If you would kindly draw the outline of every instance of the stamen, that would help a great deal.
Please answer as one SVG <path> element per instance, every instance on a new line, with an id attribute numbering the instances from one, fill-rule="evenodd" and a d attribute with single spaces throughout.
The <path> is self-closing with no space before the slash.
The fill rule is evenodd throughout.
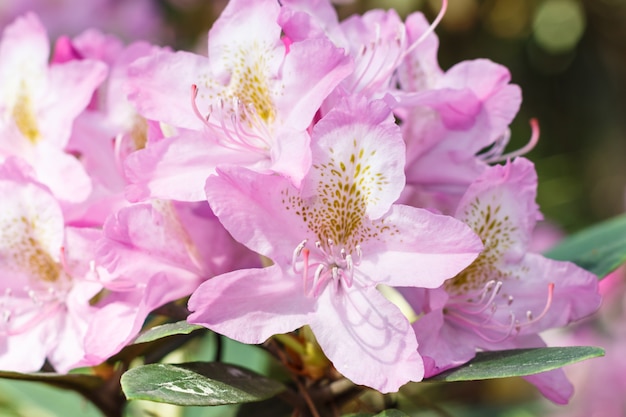
<path id="1" fill-rule="evenodd" d="M 487 341 L 494 343 L 501 342 L 519 332 L 525 327 L 535 324 L 545 316 L 551 306 L 554 295 L 554 283 L 548 284 L 548 296 L 544 308 L 540 314 L 535 318 L 530 310 L 526 312 L 527 321 L 520 323 L 516 318 L 513 312 L 509 312 L 509 319 L 507 324 L 494 321 L 494 316 L 499 306 L 493 302 L 502 285 L 501 281 L 494 284 L 490 281 L 485 286 L 483 294 L 490 294 L 489 299 L 485 301 L 486 296 L 482 297 L 477 303 L 471 302 L 472 306 L 478 304 L 485 302 L 485 304 L 480 310 L 473 310 L 463 307 L 464 303 L 454 304 L 447 308 L 445 313 L 447 317 L 456 322 L 467 327 L 477 335 Z M 491 309 L 490 314 L 485 317 L 480 323 L 473 318 L 486 311 L 487 309 Z M 486 330 L 498 332 L 503 332 L 502 338 L 496 338 L 489 336 L 484 332 Z M 511 296 L 507 297 L 507 305 L 511 305 L 515 299 Z"/>
<path id="2" fill-rule="evenodd" d="M 1 332 L 8 336 L 12 336 L 24 333 L 35 327 L 40 323 L 47 317 L 51 315 L 61 309 L 62 303 L 56 302 L 51 303 L 47 303 L 46 307 L 42 309 L 36 314 L 25 322 L 19 325 L 18 327 L 9 329 L 3 332 Z"/>
<path id="3" fill-rule="evenodd" d="M 346 284 L 348 288 L 351 288 L 353 283 L 354 273 L 354 267 L 352 259 L 352 257 L 349 253 L 345 258 L 346 262 L 346 268 L 348 272 L 348 274 L 343 274 L 346 279 Z"/>
<path id="4" fill-rule="evenodd" d="M 199 89 L 194 83 L 191 87 L 191 103 L 193 112 L 212 133 L 209 138 L 221 146 L 233 150 L 245 150 L 262 153 L 266 153 L 266 148 L 269 148 L 268 142 L 260 136 L 246 132 L 242 122 L 241 114 L 243 113 L 246 120 L 256 120 L 245 111 L 246 107 L 238 98 L 234 98 L 231 106 L 235 113 L 226 112 L 226 106 L 224 101 L 221 97 L 217 101 L 217 108 L 220 113 L 218 117 L 219 123 L 211 122 L 211 116 L 215 114 L 215 108 L 211 105 L 210 110 L 207 116 L 203 116 L 196 103 Z M 264 146 L 258 146 L 260 141 Z M 228 120 L 231 126 L 226 125 Z M 223 134 L 227 140 L 222 139 Z"/>
<path id="5" fill-rule="evenodd" d="M 302 253 L 303 255 L 303 274 L 302 272 L 303 280 L 303 288 L 306 295 L 309 278 L 309 257 L 310 251 L 307 249 L 303 249 Z"/>
<path id="6" fill-rule="evenodd" d="M 548 283 L 548 296 L 544 308 L 540 314 L 535 318 L 532 317 L 533 315 L 531 311 L 528 311 L 527 314 L 528 321 L 519 326 L 522 327 L 528 326 L 536 323 L 544 317 L 545 317 L 548 311 L 551 306 L 553 299 L 555 283 Z"/>
<path id="7" fill-rule="evenodd" d="M 495 141 L 485 152 L 480 152 L 477 156 L 488 164 L 490 160 L 498 160 L 503 153 L 510 140 L 511 134 L 510 129 L 507 129 L 502 135 L 498 137 Z"/>
<path id="8" fill-rule="evenodd" d="M 297 271 L 296 266 L 297 262 L 297 258 L 299 258 L 308 241 L 308 239 L 304 239 L 303 241 L 298 244 L 294 250 L 292 257 L 292 268 L 295 273 L 297 273 L 300 271 Z"/>
<path id="9" fill-rule="evenodd" d="M 323 275 L 323 273 L 326 268 L 327 267 L 323 264 L 319 264 L 314 276 L 314 281 L 313 296 L 316 297 L 318 296 L 323 285 L 326 281 L 326 274 Z"/>
<path id="10" fill-rule="evenodd" d="M 63 269 L 66 273 L 69 273 L 69 268 L 67 262 L 66 255 L 66 251 L 64 246 L 63 245 L 60 249 L 60 259 L 61 265 Z"/>
<path id="11" fill-rule="evenodd" d="M 442 0 L 442 6 L 437 16 L 431 24 L 423 34 L 415 41 L 408 47 L 404 54 L 403 58 L 407 56 L 422 42 L 433 32 L 443 18 L 447 10 L 448 4 L 448 0 Z"/>
<path id="12" fill-rule="evenodd" d="M 197 106 L 196 102 L 198 94 L 198 89 L 197 85 L 193 84 L 192 83 L 191 90 L 191 101 L 192 109 L 195 115 L 206 123 L 208 124 L 208 121 L 210 117 L 210 113 L 206 117 L 201 114 Z"/>
<path id="13" fill-rule="evenodd" d="M 499 156 L 495 155 L 489 158 L 483 160 L 487 163 L 491 163 L 502 162 L 513 158 L 519 156 L 523 155 L 531 151 L 535 147 L 538 142 L 540 134 L 540 131 L 537 119 L 533 118 L 530 119 L 531 131 L 532 129 L 531 137 L 528 143 L 523 147 L 515 151 Z"/>

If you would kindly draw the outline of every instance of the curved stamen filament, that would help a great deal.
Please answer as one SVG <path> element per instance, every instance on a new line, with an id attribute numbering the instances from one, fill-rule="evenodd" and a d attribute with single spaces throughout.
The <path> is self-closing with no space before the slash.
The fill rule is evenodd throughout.
<path id="1" fill-rule="evenodd" d="M 518 330 L 523 327 L 531 325 L 536 323 L 542 319 L 547 313 L 550 308 L 553 301 L 555 283 L 548 283 L 548 295 L 545 306 L 541 313 L 536 317 L 534 319 L 531 311 L 527 311 L 527 317 L 528 321 L 524 323 L 517 325 L 519 326 Z"/>
<path id="2" fill-rule="evenodd" d="M 407 48 L 403 55 L 403 58 L 407 56 L 432 33 L 433 33 L 435 29 L 439 24 L 443 18 L 447 10 L 448 4 L 448 0 L 443 0 L 441 8 L 438 14 L 431 24 L 423 34 Z"/>
<path id="3" fill-rule="evenodd" d="M 0 332 L 0 334 L 3 334 L 7 336 L 14 336 L 29 331 L 35 327 L 49 316 L 61 309 L 63 303 L 57 302 L 49 302 L 36 314 L 25 322 L 14 328 L 7 329 Z M 7 317 L 6 323 L 8 323 L 8 319 L 11 319 L 11 313 L 9 312 L 8 316 L 5 312 L 5 317 Z"/>
<path id="4" fill-rule="evenodd" d="M 295 248 L 292 255 L 292 271 L 297 274 L 302 274 L 304 292 L 308 295 L 317 297 L 331 280 L 336 284 L 337 290 L 342 282 L 350 289 L 354 282 L 354 268 L 360 261 L 362 254 L 359 245 L 356 246 L 357 260 L 356 263 L 352 255 L 344 248 L 338 249 L 332 239 L 327 239 L 325 245 L 320 241 L 316 241 L 314 245 L 316 249 L 313 260 L 311 251 L 307 248 L 308 240 L 304 239 Z M 302 256 L 302 264 L 298 261 Z M 309 272 L 315 270 L 312 276 Z"/>
<path id="5" fill-rule="evenodd" d="M 207 116 L 203 116 L 196 103 L 199 90 L 194 83 L 191 87 L 191 103 L 193 112 L 213 134 L 209 136 L 216 144 L 232 150 L 245 150 L 265 154 L 270 146 L 268 141 L 261 135 L 248 131 L 245 127 L 244 120 L 261 131 L 267 134 L 267 128 L 264 123 L 259 122 L 258 118 L 255 111 L 250 109 L 237 98 L 233 99 L 232 108 L 233 113 L 227 108 L 223 99 L 219 98 L 217 101 L 217 108 L 221 114 L 217 115 L 218 123 L 210 121 L 216 110 L 212 105 Z M 226 141 L 222 136 L 226 136 Z"/>
<path id="6" fill-rule="evenodd" d="M 519 156 L 523 155 L 531 151 L 537 145 L 540 135 L 540 131 L 537 119 L 533 118 L 530 121 L 531 129 L 532 133 L 528 143 L 520 149 L 514 151 L 503 155 L 499 155 L 494 152 L 489 152 L 489 154 L 486 158 L 482 158 L 484 162 L 489 163 L 493 163 L 502 162 L 513 158 Z M 504 145 L 506 146 L 506 142 Z M 499 150 L 502 151 L 503 149 Z"/>
<path id="7" fill-rule="evenodd" d="M 445 315 L 454 322 L 468 328 L 477 335 L 486 341 L 494 343 L 501 342 L 511 337 L 520 332 L 522 328 L 529 326 L 536 323 L 546 316 L 551 306 L 554 295 L 554 283 L 548 284 L 548 295 L 545 306 L 540 314 L 534 318 L 531 311 L 526 312 L 527 321 L 520 323 L 512 311 L 509 312 L 509 319 L 507 323 L 502 323 L 493 319 L 498 309 L 498 305 L 493 301 L 498 293 L 502 283 L 499 282 L 494 286 L 490 280 L 485 286 L 485 290 L 483 294 L 490 293 L 489 299 L 486 301 L 484 306 L 478 310 L 463 307 L 464 302 L 454 303 L 446 308 Z M 489 336 L 484 332 L 485 330 L 495 332 L 503 332 L 502 338 L 496 338 Z M 490 312 L 481 322 L 473 319 L 490 308 Z M 507 306 L 513 304 L 513 296 L 508 296 L 506 302 Z M 481 297 L 478 303 L 470 303 L 473 305 L 483 303 L 485 297 Z"/>

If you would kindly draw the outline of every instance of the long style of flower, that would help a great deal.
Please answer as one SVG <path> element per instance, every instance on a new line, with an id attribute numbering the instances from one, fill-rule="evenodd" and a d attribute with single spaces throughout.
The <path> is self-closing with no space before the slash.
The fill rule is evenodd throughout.
<path id="1" fill-rule="evenodd" d="M 127 162 L 127 173 L 132 184 L 128 189 L 127 196 L 135 201 L 151 197 L 196 201 L 204 200 L 204 182 L 220 163 L 240 165 L 266 172 L 276 172 L 289 176 L 297 185 L 310 167 L 309 135 L 307 131 L 324 99 L 351 70 L 351 62 L 341 49 L 324 39 L 312 39 L 294 43 L 281 39 L 281 28 L 277 22 L 280 6 L 275 0 L 236 0 L 230 2 L 210 31 L 208 39 L 208 57 L 180 51 L 175 53 L 164 52 L 138 61 L 131 67 L 130 98 L 144 117 L 168 124 L 178 129 L 178 135 L 133 154 Z"/>
<path id="2" fill-rule="evenodd" d="M 393 204 L 403 188 L 404 145 L 398 128 L 385 104 L 352 98 L 348 98 L 315 125 L 312 134 L 312 167 L 299 189 L 282 176 L 257 173 L 241 167 L 223 167 L 207 181 L 206 191 L 208 200 L 219 219 L 237 240 L 273 261 L 271 267 L 236 271 L 216 277 L 202 284 L 189 301 L 191 314 L 188 320 L 245 343 L 261 343 L 273 334 L 290 332 L 304 325 L 310 326 L 321 347 L 338 371 L 356 383 L 372 387 L 382 392 L 395 391 L 406 382 L 422 380 L 423 369 L 413 331 L 400 310 L 377 291 L 377 284 L 436 287 L 472 262 L 481 248 L 480 242 L 467 226 L 457 220 L 418 209 Z"/>
<path id="3" fill-rule="evenodd" d="M 528 251 L 532 230 L 541 215 L 535 202 L 537 179 L 533 164 L 522 157 L 506 164 L 490 167 L 468 189 L 457 208 L 456 217 L 469 225 L 480 237 L 486 247 L 470 266 L 435 290 L 404 289 L 403 293 L 421 317 L 413 324 L 427 367 L 426 375 L 432 375 L 465 362 L 474 356 L 476 349 L 489 350 L 546 346 L 537 333 L 550 328 L 562 326 L 591 314 L 599 307 L 600 300 L 596 276 L 571 263 L 551 260 Z M 527 377 L 549 398 L 558 403 L 566 402 L 573 390 L 561 370 Z"/>
<path id="4" fill-rule="evenodd" d="M 6 28 L 0 42 L 0 161 L 12 156 L 17 156 L 31 164 L 39 181 L 47 185 L 60 200 L 76 203 L 87 197 L 91 189 L 90 179 L 76 158 L 64 152 L 71 130 L 74 119 L 87 106 L 93 92 L 106 75 L 106 65 L 92 60 L 77 61 L 52 65 L 48 64 L 50 46 L 45 30 L 35 14 L 26 14 Z"/>
<path id="5" fill-rule="evenodd" d="M 47 359 L 58 372 L 66 372 L 82 359 L 84 355 L 82 340 L 87 330 L 89 320 L 95 310 L 89 303 L 90 299 L 101 290 L 102 286 L 93 281 L 89 261 L 93 256 L 96 240 L 100 234 L 96 230 L 65 227 L 60 204 L 47 188 L 31 178 L 27 167 L 14 159 L 8 159 L 0 168 L 0 369 L 24 372 L 38 371 Z"/>

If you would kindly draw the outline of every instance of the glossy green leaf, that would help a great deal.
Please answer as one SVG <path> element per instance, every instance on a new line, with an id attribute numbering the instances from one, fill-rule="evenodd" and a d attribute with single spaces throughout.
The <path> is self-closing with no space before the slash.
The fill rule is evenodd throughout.
<path id="1" fill-rule="evenodd" d="M 58 387 L 72 389 L 79 391 L 98 389 L 104 382 L 101 378 L 93 375 L 83 374 L 62 374 L 38 372 L 39 373 L 20 373 L 16 372 L 0 371 L 0 378 L 6 379 L 26 381 L 32 381 L 41 382 Z"/>
<path id="2" fill-rule="evenodd" d="M 410 417 L 409 415 L 405 413 L 395 409 L 388 409 L 390 410 L 385 410 L 382 412 L 378 414 L 368 413 L 361 413 L 345 415 L 344 417 Z"/>
<path id="3" fill-rule="evenodd" d="M 604 350 L 598 347 L 581 346 L 577 347 L 556 347 L 521 349 L 486 352 L 479 352 L 474 359 L 459 367 L 444 372 L 429 379 L 436 381 L 467 381 L 531 375 L 559 368 L 563 366 L 584 360 L 604 355 Z"/>
<path id="4" fill-rule="evenodd" d="M 183 364 L 151 364 L 131 369 L 122 375 L 121 383 L 124 393 L 128 399 L 140 399 L 179 405 L 188 405 L 203 406 L 233 404 L 260 401 L 270 398 L 284 390 L 285 386 L 280 383 L 240 367 L 223 363 L 192 362 Z"/>
<path id="5" fill-rule="evenodd" d="M 567 238 L 544 255 L 553 259 L 570 261 L 602 278 L 626 262 L 626 215 L 621 215 L 583 230 Z"/>
<path id="6" fill-rule="evenodd" d="M 203 329 L 203 326 L 191 324 L 185 321 L 181 321 L 173 323 L 168 323 L 151 328 L 138 336 L 133 343 L 136 344 L 149 342 L 173 335 L 189 334 L 196 330 Z"/>

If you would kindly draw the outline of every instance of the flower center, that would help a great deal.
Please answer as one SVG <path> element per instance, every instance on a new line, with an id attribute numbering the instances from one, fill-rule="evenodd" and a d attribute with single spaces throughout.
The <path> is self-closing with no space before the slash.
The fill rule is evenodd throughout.
<path id="1" fill-rule="evenodd" d="M 316 241 L 310 250 L 307 239 L 306 238 L 296 247 L 293 253 L 292 264 L 293 271 L 298 274 L 302 274 L 304 291 L 309 296 L 317 297 L 326 287 L 332 281 L 335 285 L 335 291 L 339 290 L 341 283 L 345 284 L 349 289 L 354 281 L 354 267 L 359 265 L 362 258 L 362 254 L 360 246 L 356 244 L 354 251 L 355 256 L 344 247 L 339 247 L 330 239 L 323 243 L 320 241 Z"/>
<path id="2" fill-rule="evenodd" d="M 12 226 L 5 230 L 4 238 L 9 242 L 7 255 L 10 259 L 15 279 L 11 282 L 4 283 L 4 292 L 0 297 L 0 333 L 10 336 L 28 331 L 59 310 L 62 306 L 71 284 L 71 278 L 67 271 L 64 251 L 62 247 L 59 254 L 60 261 L 56 261 L 37 236 L 37 225 L 22 216 L 14 221 Z"/>

